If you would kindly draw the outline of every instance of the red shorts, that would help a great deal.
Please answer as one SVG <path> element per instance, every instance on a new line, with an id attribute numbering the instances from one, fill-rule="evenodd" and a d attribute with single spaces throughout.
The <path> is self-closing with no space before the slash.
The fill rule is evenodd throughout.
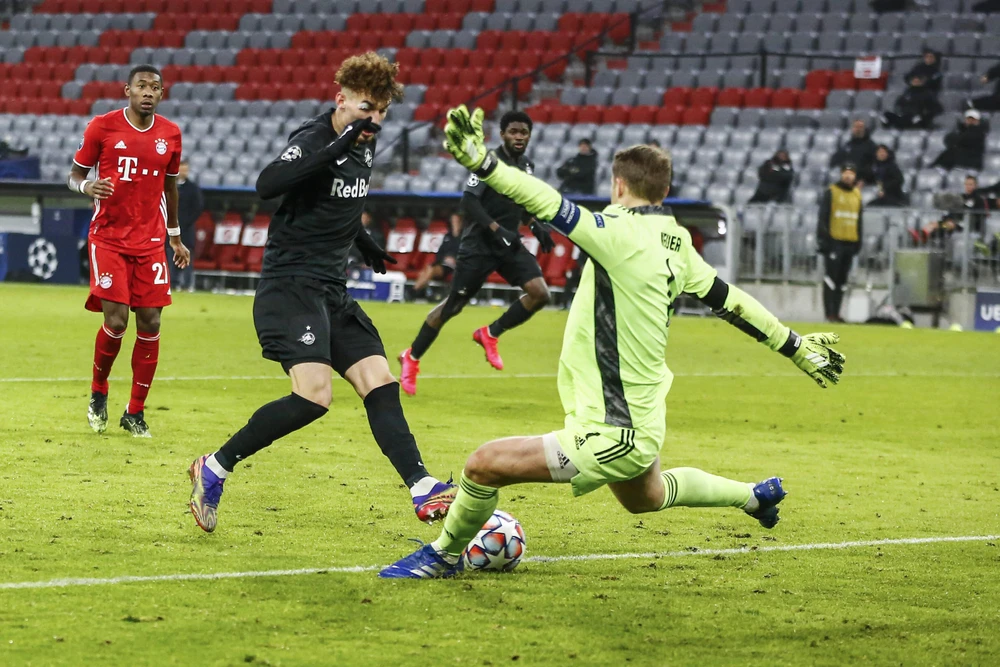
<path id="1" fill-rule="evenodd" d="M 90 293 L 85 306 L 88 311 L 102 312 L 101 300 L 127 304 L 131 309 L 166 306 L 172 303 L 170 288 L 170 274 L 165 249 L 150 255 L 138 256 L 123 254 L 118 251 L 101 247 L 89 242 L 90 269 Z"/>

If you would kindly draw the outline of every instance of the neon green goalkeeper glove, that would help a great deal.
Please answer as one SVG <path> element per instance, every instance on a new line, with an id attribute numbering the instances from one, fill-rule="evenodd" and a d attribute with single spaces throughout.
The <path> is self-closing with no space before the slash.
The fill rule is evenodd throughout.
<path id="1" fill-rule="evenodd" d="M 812 333 L 801 336 L 801 344 L 791 358 L 798 368 L 807 374 L 822 388 L 827 388 L 826 380 L 831 384 L 837 384 L 846 360 L 845 356 L 834 350 L 829 346 L 839 342 L 839 336 L 834 333 Z"/>
<path id="2" fill-rule="evenodd" d="M 453 155 L 458 162 L 481 178 L 492 172 L 498 162 L 496 156 L 486 150 L 483 129 L 484 111 L 478 107 L 471 115 L 464 104 L 448 111 L 445 132 L 446 138 L 444 148 Z"/>

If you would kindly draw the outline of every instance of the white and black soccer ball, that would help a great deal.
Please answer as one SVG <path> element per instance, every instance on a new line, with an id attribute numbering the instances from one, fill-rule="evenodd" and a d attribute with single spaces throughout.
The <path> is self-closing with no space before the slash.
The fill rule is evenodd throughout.
<path id="1" fill-rule="evenodd" d="M 29 246 L 27 254 L 29 267 L 34 275 L 46 281 L 54 275 L 58 267 L 58 260 L 56 248 L 52 243 L 43 238 L 38 238 Z"/>
<path id="2" fill-rule="evenodd" d="M 510 571 L 517 567 L 526 552 L 526 538 L 519 520 L 507 513 L 497 509 L 463 553 L 462 558 L 465 570 L 489 570 Z"/>

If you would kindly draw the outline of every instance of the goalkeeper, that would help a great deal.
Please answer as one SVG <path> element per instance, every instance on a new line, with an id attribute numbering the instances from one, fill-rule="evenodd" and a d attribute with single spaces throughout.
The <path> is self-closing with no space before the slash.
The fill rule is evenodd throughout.
<path id="1" fill-rule="evenodd" d="M 438 539 L 381 571 L 381 578 L 429 578 L 450 576 L 459 570 L 460 555 L 496 508 L 499 487 L 526 482 L 568 483 L 576 496 L 607 486 L 629 513 L 655 512 L 672 507 L 733 507 L 743 510 L 769 529 L 778 522 L 778 505 L 785 495 L 780 478 L 773 477 L 755 485 L 723 478 L 690 467 L 661 470 L 659 452 L 666 433 L 666 397 L 673 379 L 664 359 L 674 300 L 682 293 L 693 293 L 721 318 L 793 362 L 823 388 L 838 381 L 846 358 L 828 346 L 839 341 L 835 333 L 799 335 L 785 326 L 751 296 L 725 283 L 692 247 L 690 235 L 661 204 L 671 181 L 671 156 L 658 148 L 640 145 L 618 151 L 612 165 L 611 205 L 598 214 L 576 206 L 544 182 L 502 163 L 484 149 L 481 109 L 470 114 L 464 106 L 449 111 L 445 148 L 491 188 L 524 206 L 528 212 L 565 234 L 589 256 L 565 330 L 558 371 L 558 391 L 566 415 L 563 429 L 543 436 L 505 438 L 482 445 L 467 459 L 458 493 Z"/>

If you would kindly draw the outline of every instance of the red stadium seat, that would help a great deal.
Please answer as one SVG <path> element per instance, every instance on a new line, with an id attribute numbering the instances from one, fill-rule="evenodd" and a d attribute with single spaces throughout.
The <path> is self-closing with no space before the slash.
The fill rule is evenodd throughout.
<path id="1" fill-rule="evenodd" d="M 574 262 L 572 257 L 574 246 L 566 237 L 558 233 L 551 233 L 555 246 L 544 269 L 544 278 L 549 285 L 560 287 L 564 286 Z"/>
<path id="2" fill-rule="evenodd" d="M 631 112 L 631 107 L 623 106 L 614 106 L 605 110 L 603 117 L 603 123 L 613 123 L 626 124 L 630 122 Z"/>
<path id="3" fill-rule="evenodd" d="M 195 270 L 214 270 L 217 266 L 214 256 L 214 236 L 215 224 L 210 213 L 204 212 L 197 220 L 195 226 L 195 246 L 192 250 L 192 264 Z"/>
<path id="4" fill-rule="evenodd" d="M 617 43 L 625 42 L 631 36 L 631 17 L 626 13 L 611 14 L 608 26 L 609 30 L 609 35 L 612 40 Z"/>
<path id="5" fill-rule="evenodd" d="M 712 107 L 692 107 L 684 110 L 681 123 L 684 125 L 705 125 L 709 124 Z"/>
<path id="6" fill-rule="evenodd" d="M 461 70 L 458 76 L 458 84 L 465 86 L 477 86 L 481 85 L 484 73 L 482 69 L 469 67 Z"/>
<path id="7" fill-rule="evenodd" d="M 481 51 L 472 51 L 468 57 L 467 66 L 471 68 L 480 68 L 485 70 L 491 67 L 494 54 L 493 52 Z"/>
<path id="8" fill-rule="evenodd" d="M 837 71 L 832 78 L 832 89 L 839 90 L 853 90 L 857 89 L 857 81 L 852 70 Z"/>
<path id="9" fill-rule="evenodd" d="M 801 91 L 798 100 L 798 108 L 803 109 L 821 109 L 825 108 L 825 102 L 828 90 L 809 90 Z"/>
<path id="10" fill-rule="evenodd" d="M 655 121 L 658 124 L 663 124 L 674 125 L 681 124 L 681 122 L 685 107 L 676 105 L 666 105 L 657 110 Z"/>
<path id="11" fill-rule="evenodd" d="M 397 259 L 397 264 L 394 268 L 408 274 L 412 273 L 414 261 L 420 256 L 417 250 L 417 241 L 418 231 L 415 223 L 412 219 L 401 218 L 396 221 L 395 228 L 389 233 L 386 243 L 386 250 Z"/>
<path id="12" fill-rule="evenodd" d="M 580 32 L 600 33 L 606 30 L 609 24 L 610 16 L 606 14 L 596 13 L 582 15 L 580 27 Z"/>
<path id="13" fill-rule="evenodd" d="M 771 106 L 775 108 L 782 108 L 793 109 L 798 107 L 799 102 L 800 90 L 788 88 L 783 88 L 775 91 L 771 101 Z"/>
<path id="14" fill-rule="evenodd" d="M 434 68 L 442 66 L 446 50 L 438 48 L 431 48 L 420 51 L 419 62 L 421 67 L 428 68 Z"/>
<path id="15" fill-rule="evenodd" d="M 588 123 L 599 124 L 603 122 L 604 107 L 593 105 L 585 106 L 579 108 L 577 115 L 577 123 Z"/>
<path id="16" fill-rule="evenodd" d="M 450 87 L 447 99 L 447 107 L 453 108 L 461 104 L 468 104 L 473 98 L 477 96 L 478 92 L 476 88 L 472 86 L 456 86 Z"/>
<path id="17" fill-rule="evenodd" d="M 525 35 L 524 48 L 527 50 L 546 53 L 547 56 L 546 60 L 551 60 L 554 56 L 563 54 L 562 52 L 556 53 L 556 47 L 552 46 L 552 40 L 556 37 L 561 36 L 557 33 L 537 32 L 530 32 Z M 568 51 L 572 44 L 568 44 L 564 51 Z"/>
<path id="18" fill-rule="evenodd" d="M 557 21 L 557 28 L 560 32 L 575 33 L 580 30 L 583 15 L 575 12 L 564 13 Z"/>
<path id="19" fill-rule="evenodd" d="M 346 21 L 346 31 L 367 31 L 371 29 L 371 20 L 374 15 L 368 14 L 360 14 L 356 13 L 349 16 Z M 377 23 L 376 26 L 381 26 L 381 23 Z"/>
<path id="20" fill-rule="evenodd" d="M 430 31 L 438 29 L 439 23 L 439 19 L 445 15 L 433 14 L 429 14 L 425 13 L 416 15 L 413 23 L 412 30 Z"/>
<path id="21" fill-rule="evenodd" d="M 656 122 L 656 114 L 659 108 L 654 106 L 639 106 L 630 108 L 629 124 L 652 124 Z"/>
<path id="22" fill-rule="evenodd" d="M 750 108 L 766 108 L 770 106 L 772 94 L 772 90 L 768 88 L 755 88 L 748 91 L 744 98 L 744 106 Z"/>
<path id="23" fill-rule="evenodd" d="M 413 115 L 413 119 L 418 122 L 432 122 L 440 115 L 441 111 L 444 107 L 437 104 L 432 104 L 425 102 L 416 108 Z"/>
<path id="24" fill-rule="evenodd" d="M 544 105 L 533 105 L 533 106 L 523 109 L 535 123 L 547 123 L 551 122 L 551 116 L 552 108 Z"/>
<path id="25" fill-rule="evenodd" d="M 517 51 L 525 48 L 527 33 L 519 31 L 509 31 L 502 33 L 499 42 L 499 49 L 507 51 Z"/>
<path id="26" fill-rule="evenodd" d="M 496 51 L 499 47 L 501 37 L 503 33 L 496 31 L 483 31 L 478 35 L 476 44 L 478 49 L 490 51 Z"/>
<path id="27" fill-rule="evenodd" d="M 437 15 L 437 22 L 436 29 L 441 30 L 461 30 L 465 14 L 465 12 L 450 12 Z"/>
<path id="28" fill-rule="evenodd" d="M 246 225 L 242 233 L 241 244 L 244 249 L 244 257 L 245 265 L 244 270 L 259 273 L 262 268 L 264 249 L 267 240 L 270 218 L 266 215 L 258 214 L 250 224 Z"/>
<path id="29" fill-rule="evenodd" d="M 238 100 L 251 101 L 260 99 L 260 95 L 259 84 L 246 83 L 239 86 L 234 93 L 234 99 Z"/>
<path id="30" fill-rule="evenodd" d="M 577 107 L 569 106 L 554 106 L 551 110 L 551 123 L 575 123 L 577 116 Z"/>
<path id="31" fill-rule="evenodd" d="M 386 19 L 390 30 L 395 31 L 410 32 L 413 28 L 415 17 L 413 14 L 391 14 L 380 17 Z M 383 25 L 380 21 L 377 25 Z"/>
<path id="32" fill-rule="evenodd" d="M 888 73 L 882 73 L 878 79 L 857 79 L 857 90 L 885 90 L 887 85 Z"/>
<path id="33" fill-rule="evenodd" d="M 680 87 L 675 87 L 667 90 L 664 95 L 663 100 L 663 104 L 666 106 L 680 106 L 687 105 L 690 101 L 692 91 L 690 88 Z"/>
<path id="34" fill-rule="evenodd" d="M 830 90 L 832 87 L 833 72 L 828 70 L 815 70 L 808 73 L 805 78 L 805 86 L 806 90 Z"/>
<path id="35" fill-rule="evenodd" d="M 724 88 L 719 93 L 716 102 L 717 106 L 728 107 L 742 107 L 746 91 L 742 88 Z"/>
<path id="36" fill-rule="evenodd" d="M 397 50 L 395 60 L 401 67 L 412 67 L 417 65 L 421 54 L 420 50 L 413 48 L 403 48 Z"/>
<path id="37" fill-rule="evenodd" d="M 691 92 L 690 103 L 693 106 L 714 106 L 719 92 L 717 88 L 713 87 L 700 87 L 695 89 Z"/>
<path id="38" fill-rule="evenodd" d="M 460 69 L 446 68 L 439 68 L 433 72 L 432 79 L 432 85 L 437 86 L 453 86 L 458 84 L 458 77 L 460 73 Z"/>
<path id="39" fill-rule="evenodd" d="M 428 14 L 435 14 L 446 13 L 448 10 L 448 0 L 426 0 L 424 11 Z"/>
<path id="40" fill-rule="evenodd" d="M 449 0 L 448 6 L 451 12 L 459 12 L 466 11 L 488 13 L 492 13 L 494 9 L 494 0 L 472 0 L 471 3 L 466 0 Z"/>
<path id="41" fill-rule="evenodd" d="M 216 225 L 214 233 L 215 258 L 218 269 L 225 271 L 236 272 L 242 272 L 245 266 L 244 257 L 244 250 L 240 243 L 242 235 L 243 223 L 238 213 L 227 213 L 223 221 Z"/>

